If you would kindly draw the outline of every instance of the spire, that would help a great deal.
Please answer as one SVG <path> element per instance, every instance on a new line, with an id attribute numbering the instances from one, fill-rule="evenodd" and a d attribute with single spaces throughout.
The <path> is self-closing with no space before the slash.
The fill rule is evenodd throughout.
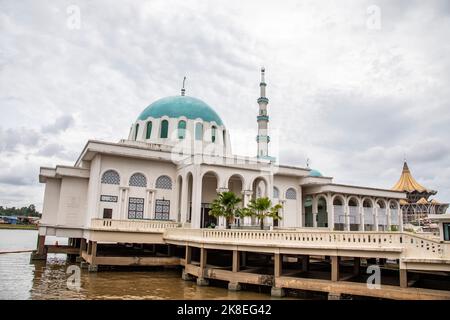
<path id="1" fill-rule="evenodd" d="M 186 75 L 183 80 L 183 83 L 181 91 L 181 96 L 185 96 L 185 90 L 186 92 L 185 87 L 185 85 Z"/>
<path id="2" fill-rule="evenodd" d="M 265 89 L 266 85 L 265 80 L 265 68 L 263 67 L 261 67 L 261 74 L 260 91 L 260 97 L 265 98 Z"/>
<path id="3" fill-rule="evenodd" d="M 428 192 L 428 190 L 416 181 L 412 175 L 409 169 L 408 165 L 406 161 L 404 161 L 404 163 L 402 173 L 399 180 L 396 184 L 392 189 L 396 191 L 413 192 L 415 191 L 420 192 Z"/>

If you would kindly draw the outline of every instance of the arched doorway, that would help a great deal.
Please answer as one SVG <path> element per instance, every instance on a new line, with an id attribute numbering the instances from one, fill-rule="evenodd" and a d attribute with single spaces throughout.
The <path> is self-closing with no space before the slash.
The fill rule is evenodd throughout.
<path id="1" fill-rule="evenodd" d="M 359 202 L 358 198 L 352 197 L 348 200 L 349 213 L 349 217 L 350 231 L 359 231 L 360 225 L 359 203 Z"/>
<path id="2" fill-rule="evenodd" d="M 253 180 L 252 185 L 252 191 L 253 191 L 252 195 L 252 199 L 254 200 L 258 198 L 264 197 L 268 197 L 268 185 L 267 181 L 263 178 L 262 177 L 258 177 Z M 259 225 L 259 219 L 254 218 L 256 217 L 251 217 L 251 224 L 252 226 Z M 264 221 L 266 226 L 268 221 Z"/>
<path id="3" fill-rule="evenodd" d="M 304 202 L 304 220 L 303 218 L 304 223 L 304 227 L 313 227 L 313 200 L 312 196 L 306 196 Z"/>
<path id="4" fill-rule="evenodd" d="M 217 219 L 209 214 L 211 207 L 212 202 L 217 198 L 218 176 L 215 172 L 209 171 L 204 174 L 202 178 L 202 194 L 201 201 L 200 224 L 200 228 L 206 228 L 210 227 L 211 228 L 215 227 L 218 223 Z"/>
<path id="5" fill-rule="evenodd" d="M 384 200 L 377 200 L 376 205 L 377 211 L 377 215 L 378 231 L 386 231 L 387 227 L 387 211 L 386 204 Z"/>
<path id="6" fill-rule="evenodd" d="M 371 200 L 366 198 L 363 202 L 363 206 L 364 224 L 364 231 L 373 231 L 374 229 L 374 217 L 373 204 Z"/>
<path id="7" fill-rule="evenodd" d="M 318 208 L 317 223 L 317 227 L 328 227 L 328 220 L 327 203 L 326 198 L 322 196 L 321 195 L 318 199 Z"/>
<path id="8" fill-rule="evenodd" d="M 343 231 L 345 227 L 345 221 L 344 204 L 344 200 L 342 197 L 338 196 L 336 197 L 335 197 L 333 201 L 334 221 L 335 222 L 334 229 L 336 230 Z"/>

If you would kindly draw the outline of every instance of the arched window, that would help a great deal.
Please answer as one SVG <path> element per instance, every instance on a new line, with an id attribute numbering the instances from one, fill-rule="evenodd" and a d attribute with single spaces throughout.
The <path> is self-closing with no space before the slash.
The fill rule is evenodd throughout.
<path id="1" fill-rule="evenodd" d="M 159 177 L 158 177 L 156 181 L 155 187 L 159 189 L 172 189 L 172 182 L 169 176 L 164 175 Z"/>
<path id="2" fill-rule="evenodd" d="M 212 126 L 211 131 L 211 140 L 214 144 L 216 140 L 216 126 Z"/>
<path id="3" fill-rule="evenodd" d="M 186 134 L 186 121 L 182 120 L 178 122 L 178 139 L 184 139 Z"/>
<path id="4" fill-rule="evenodd" d="M 291 188 L 289 188 L 286 192 L 286 199 L 295 200 L 296 198 L 296 193 L 295 189 Z"/>
<path id="5" fill-rule="evenodd" d="M 202 140 L 203 138 L 203 124 L 201 123 L 196 123 L 195 130 L 195 139 L 198 140 Z"/>
<path id="6" fill-rule="evenodd" d="M 140 173 L 134 173 L 130 178 L 129 182 L 129 186 L 143 187 L 147 187 L 147 181 L 144 175 Z"/>
<path id="7" fill-rule="evenodd" d="M 152 127 L 152 123 L 150 120 L 148 123 L 147 121 L 146 135 L 146 139 L 150 139 L 151 135 Z"/>
<path id="8" fill-rule="evenodd" d="M 168 122 L 167 120 L 163 120 L 161 123 L 160 138 L 168 138 Z"/>
<path id="9" fill-rule="evenodd" d="M 273 198 L 278 199 L 279 197 L 279 189 L 276 187 L 274 187 L 273 190 Z"/>
<path id="10" fill-rule="evenodd" d="M 137 140 L 137 138 L 139 130 L 139 124 L 136 124 L 135 131 L 135 135 L 134 139 Z"/>
<path id="11" fill-rule="evenodd" d="M 109 171 L 104 172 L 101 179 L 101 183 L 104 184 L 112 184 L 119 185 L 120 183 L 120 177 L 118 173 L 116 171 L 112 170 L 107 170 Z"/>

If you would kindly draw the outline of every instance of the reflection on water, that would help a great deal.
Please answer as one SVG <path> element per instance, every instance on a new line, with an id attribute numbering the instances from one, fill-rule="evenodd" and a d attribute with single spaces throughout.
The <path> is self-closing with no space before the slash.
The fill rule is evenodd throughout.
<path id="1" fill-rule="evenodd" d="M 66 259 L 66 255 L 56 254 L 49 254 L 46 263 L 42 261 L 30 262 L 30 253 L 14 253 L 10 254 L 0 254 L 0 299 L 136 299 L 270 299 L 270 295 L 251 292 L 231 292 L 224 288 L 210 287 L 197 287 L 194 282 L 182 280 L 179 270 L 149 271 L 103 271 L 96 273 L 89 273 L 83 269 L 81 273 L 81 288 L 78 292 L 67 288 L 67 280 L 70 274 L 66 274 L 67 267 L 71 265 Z M 0 250 L 31 249 L 35 248 L 37 232 L 25 230 L 0 230 Z M 50 238 L 48 243 L 58 242 L 64 244 L 60 239 Z"/>

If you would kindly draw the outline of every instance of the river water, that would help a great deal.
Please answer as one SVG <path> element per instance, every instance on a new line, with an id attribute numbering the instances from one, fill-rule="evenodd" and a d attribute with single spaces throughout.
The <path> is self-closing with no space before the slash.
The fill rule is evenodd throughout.
<path id="1" fill-rule="evenodd" d="M 143 299 L 233 299 L 237 300 L 256 299 L 271 299 L 270 295 L 262 293 L 239 291 L 241 292 L 231 292 L 224 288 L 214 287 L 199 287 L 192 281 L 182 281 L 180 270 L 172 270 L 156 271 L 152 270 L 138 271 L 101 271 L 97 273 L 89 273 L 85 270 L 81 270 L 81 286 L 75 290 L 72 285 L 67 285 L 71 273 L 67 273 L 69 266 L 77 264 L 66 262 L 66 256 L 61 254 L 49 254 L 46 262 L 40 261 L 30 263 L 30 253 L 14 253 L 0 254 L 0 300 L 16 299 L 20 300 L 31 299 L 35 300 L 44 299 L 128 299 L 132 300 Z M 29 249 L 36 249 L 37 231 L 31 230 L 12 230 L 0 229 L 0 251 L 7 251 Z M 53 237 L 47 237 L 46 244 L 54 244 L 56 240 L 60 245 L 67 244 L 67 240 Z"/>

